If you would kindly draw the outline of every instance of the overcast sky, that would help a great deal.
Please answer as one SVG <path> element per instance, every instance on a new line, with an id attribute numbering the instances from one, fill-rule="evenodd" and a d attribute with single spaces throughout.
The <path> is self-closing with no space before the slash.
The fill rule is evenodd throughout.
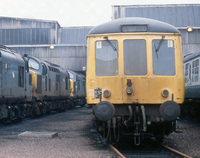
<path id="1" fill-rule="evenodd" d="M 75 26 L 94 26 L 111 20 L 112 14 L 112 5 L 134 5 L 157 4 L 200 4 L 200 0 L 0 0 L 0 16 L 6 17 L 29 18 L 34 19 L 53 20 L 58 21 L 62 27 Z"/>

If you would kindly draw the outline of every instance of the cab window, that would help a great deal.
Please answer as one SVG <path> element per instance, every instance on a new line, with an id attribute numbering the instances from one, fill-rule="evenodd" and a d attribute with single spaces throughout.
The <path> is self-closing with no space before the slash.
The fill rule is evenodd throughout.
<path id="1" fill-rule="evenodd" d="M 175 74 L 175 61 L 174 48 L 174 44 L 173 40 L 166 40 L 162 39 L 160 40 L 154 40 L 153 39 L 152 44 L 153 66 L 153 71 L 154 75 L 170 76 L 174 76 Z"/>
<path id="2" fill-rule="evenodd" d="M 34 70 L 39 70 L 39 63 L 36 61 L 32 59 L 29 59 L 29 68 L 36 69 Z"/>
<path id="3" fill-rule="evenodd" d="M 118 44 L 116 40 L 108 40 L 104 41 L 96 41 L 95 46 L 95 52 L 96 70 L 96 76 L 117 76 L 118 74 Z"/>
<path id="4" fill-rule="evenodd" d="M 127 75 L 146 75 L 147 73 L 147 65 L 146 48 L 146 41 L 141 39 L 142 40 L 124 40 L 124 74 Z"/>

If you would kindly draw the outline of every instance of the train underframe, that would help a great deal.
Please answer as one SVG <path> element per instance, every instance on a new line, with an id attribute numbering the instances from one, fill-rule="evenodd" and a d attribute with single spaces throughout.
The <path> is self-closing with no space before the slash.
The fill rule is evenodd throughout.
<path id="1" fill-rule="evenodd" d="M 168 135 L 174 131 L 176 131 L 176 123 L 177 123 L 176 119 L 175 119 L 171 121 L 167 121 L 163 119 L 159 112 L 160 105 L 114 105 L 115 109 L 115 113 L 112 117 L 112 118 L 106 121 L 101 119 L 102 120 L 98 119 L 99 116 L 96 117 L 95 125 L 97 129 L 102 135 L 103 139 L 109 142 L 119 142 L 119 141 L 124 139 L 125 138 L 129 138 L 133 139 L 135 145 L 140 145 L 143 139 L 150 137 L 156 139 L 157 142 L 162 142 L 163 139 L 165 135 Z M 93 112 L 94 112 L 95 115 L 95 109 Z"/>
<path id="2" fill-rule="evenodd" d="M 182 106 L 181 107 L 181 117 L 184 118 L 191 120 L 200 122 L 200 99 L 198 98 L 185 98 L 185 100 Z"/>
<path id="3" fill-rule="evenodd" d="M 5 102 L 0 104 L 0 121 L 3 123 L 19 121 L 24 118 L 29 117 L 35 117 L 47 114 L 51 112 L 52 111 L 56 111 L 60 112 L 64 111 L 69 108 L 71 108 L 69 104 L 69 99 L 65 99 L 67 98 L 63 99 L 47 100 L 40 100 L 34 99 L 30 102 L 24 101 L 25 102 L 19 101 L 21 102 L 17 101 L 14 103 L 9 103 Z"/>
<path id="4" fill-rule="evenodd" d="M 70 105 L 73 107 L 78 106 L 82 107 L 86 104 L 86 100 L 85 97 L 71 97 L 70 100 Z"/>

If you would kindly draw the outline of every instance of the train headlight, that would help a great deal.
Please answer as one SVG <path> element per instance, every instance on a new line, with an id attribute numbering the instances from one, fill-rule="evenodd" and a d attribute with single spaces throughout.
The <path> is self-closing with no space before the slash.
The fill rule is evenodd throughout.
<path id="1" fill-rule="evenodd" d="M 162 96 L 166 98 L 169 96 L 169 91 L 165 89 L 165 90 L 162 91 Z"/>
<path id="2" fill-rule="evenodd" d="M 132 94 L 133 90 L 132 87 L 128 87 L 127 86 L 126 91 L 128 95 Z"/>
<path id="3" fill-rule="evenodd" d="M 111 96 L 111 92 L 109 90 L 105 90 L 103 93 L 104 97 L 107 98 Z"/>

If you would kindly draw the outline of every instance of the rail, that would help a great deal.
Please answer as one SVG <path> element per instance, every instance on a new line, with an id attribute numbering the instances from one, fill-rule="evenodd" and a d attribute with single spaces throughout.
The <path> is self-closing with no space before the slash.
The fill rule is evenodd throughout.
<path id="1" fill-rule="evenodd" d="M 185 158 L 192 158 L 192 157 L 178 151 L 172 148 L 165 145 L 162 145 L 163 147 L 178 154 L 184 157 Z"/>
<path id="2" fill-rule="evenodd" d="M 169 151 L 173 152 L 175 154 L 180 156 L 181 157 L 188 158 L 192 158 L 192 157 L 183 153 L 172 148 L 165 145 L 159 144 L 159 145 L 165 149 L 167 149 Z M 127 157 L 123 154 L 115 147 L 111 144 L 109 144 L 109 146 L 111 149 L 112 150 L 120 157 L 122 158 L 126 158 Z M 136 153 L 135 154 L 133 150 L 133 155 L 137 154 Z"/>

